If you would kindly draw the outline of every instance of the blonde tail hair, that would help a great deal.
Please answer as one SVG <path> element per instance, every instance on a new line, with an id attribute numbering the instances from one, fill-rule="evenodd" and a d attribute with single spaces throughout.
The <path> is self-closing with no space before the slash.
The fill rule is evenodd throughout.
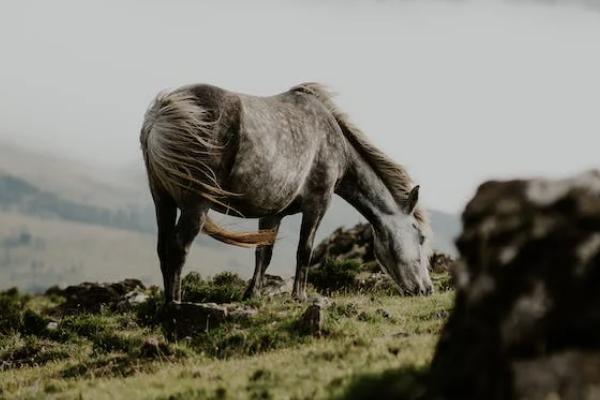
<path id="1" fill-rule="evenodd" d="M 208 111 L 197 103 L 197 99 L 189 90 L 180 89 L 175 91 L 160 93 L 146 112 L 140 138 L 142 150 L 151 187 L 160 187 L 177 201 L 181 200 L 184 193 L 194 193 L 206 201 L 230 209 L 226 200 L 237 195 L 221 188 L 209 161 L 220 155 L 223 147 L 213 135 L 213 128 L 218 121 L 207 121 Z M 275 239 L 275 231 L 263 230 L 255 232 L 236 232 L 225 229 L 206 217 L 203 227 L 203 231 L 217 240 L 233 245 L 244 247 L 253 247 L 271 244 Z"/>

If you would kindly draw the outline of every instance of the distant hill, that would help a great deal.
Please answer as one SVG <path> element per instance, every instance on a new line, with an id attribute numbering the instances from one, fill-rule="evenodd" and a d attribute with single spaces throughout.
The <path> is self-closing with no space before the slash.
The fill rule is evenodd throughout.
<path id="1" fill-rule="evenodd" d="M 0 289 L 13 285 L 33 289 L 60 283 L 72 283 L 84 280 L 112 280 L 135 276 L 143 278 L 148 282 L 159 283 L 161 279 L 155 252 L 155 217 L 142 166 L 135 164 L 121 171 L 114 171 L 110 174 L 85 167 L 71 161 L 63 161 L 13 148 L 12 154 L 18 154 L 21 158 L 13 157 L 13 165 L 0 157 Z M 253 270 L 254 256 L 252 250 L 236 248 L 222 244 L 201 234 L 195 242 L 188 268 L 209 275 L 222 270 L 234 271 L 243 276 L 250 276 Z M 295 255 L 300 223 L 300 215 L 284 218 L 269 272 L 289 276 L 294 275 Z M 364 219 L 343 200 L 335 196 L 317 234 L 317 242 L 340 226 L 349 227 Z M 430 210 L 430 217 L 434 233 L 434 247 L 454 254 L 453 239 L 461 229 L 457 216 Z M 215 219 L 233 229 L 256 229 L 258 222 L 214 214 Z M 0 145 L 0 155 L 8 152 Z"/>
<path id="2" fill-rule="evenodd" d="M 130 209 L 123 209 L 113 210 L 96 206 L 84 204 L 62 198 L 56 194 L 41 190 L 22 179 L 7 175 L 0 175 L 0 209 L 7 211 L 16 211 L 32 216 L 57 218 L 68 221 L 146 232 L 154 232 L 154 224 L 149 214 Z"/>

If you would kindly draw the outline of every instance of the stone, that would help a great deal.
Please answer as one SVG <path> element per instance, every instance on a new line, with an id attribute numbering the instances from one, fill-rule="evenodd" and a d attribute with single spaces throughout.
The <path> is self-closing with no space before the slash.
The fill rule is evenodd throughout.
<path id="1" fill-rule="evenodd" d="M 139 291 L 132 291 L 126 295 L 124 300 L 125 300 L 128 305 L 132 306 L 136 306 L 141 304 L 147 301 L 148 297 L 148 295 L 143 292 Z"/>
<path id="2" fill-rule="evenodd" d="M 584 399 L 592 393 L 600 394 L 600 242 L 600 171 L 592 171 L 572 178 L 560 180 L 516 180 L 503 182 L 491 181 L 480 186 L 475 196 L 468 204 L 462 216 L 464 229 L 457 242 L 461 257 L 454 267 L 455 283 L 457 290 L 454 308 L 442 333 L 431 367 L 431 380 L 435 389 L 432 398 L 447 399 Z"/>
<path id="3" fill-rule="evenodd" d="M 230 319 L 246 319 L 244 320 L 250 319 L 254 317 L 258 314 L 258 310 L 256 308 L 246 305 L 238 303 L 229 303 L 231 304 L 226 304 L 222 305 L 227 309 L 227 318 Z"/>
<path id="4" fill-rule="evenodd" d="M 46 329 L 49 331 L 56 331 L 58 327 L 58 322 L 54 321 L 50 321 L 46 326 Z"/>
<path id="5" fill-rule="evenodd" d="M 319 303 L 314 303 L 309 305 L 305 310 L 297 322 L 297 327 L 299 332 L 310 335 L 319 336 L 322 334 L 323 312 L 323 308 Z"/>
<path id="6" fill-rule="evenodd" d="M 163 313 L 163 327 L 169 338 L 174 339 L 183 338 L 189 336 L 193 336 L 199 333 L 205 333 L 219 326 L 228 316 L 228 311 L 226 306 L 213 303 L 197 303 L 182 302 L 178 303 L 171 303 L 165 306 Z"/>
<path id="7" fill-rule="evenodd" d="M 291 292 L 293 284 L 293 278 L 288 279 L 284 279 L 280 276 L 265 274 L 261 290 L 261 294 L 270 297 L 280 294 L 287 293 Z"/>

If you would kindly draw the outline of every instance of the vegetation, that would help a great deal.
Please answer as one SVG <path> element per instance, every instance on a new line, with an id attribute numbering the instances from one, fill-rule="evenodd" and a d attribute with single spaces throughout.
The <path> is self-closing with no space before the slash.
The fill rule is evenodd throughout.
<path id="1" fill-rule="evenodd" d="M 246 282 L 240 278 L 237 274 L 227 272 L 218 274 L 209 280 L 205 280 L 196 272 L 191 272 L 182 279 L 182 300 L 188 302 L 205 303 L 209 302 L 220 303 L 227 303 L 241 301 Z"/>
<path id="2" fill-rule="evenodd" d="M 367 393 L 374 384 L 393 380 L 392 391 L 417 396 L 420 392 L 422 371 L 432 356 L 433 348 L 452 302 L 453 292 L 439 292 L 431 297 L 402 297 L 394 295 L 332 291 L 332 303 L 324 312 L 323 328 L 320 336 L 312 336 L 299 329 L 297 322 L 308 305 L 294 301 L 287 293 L 243 303 L 257 310 L 255 315 L 230 319 L 208 332 L 201 332 L 176 342 L 165 342 L 160 322 L 161 292 L 155 288 L 150 290 L 146 301 L 121 313 L 110 313 L 59 315 L 55 310 L 62 300 L 59 296 L 24 296 L 14 289 L 0 294 L 0 398 L 128 398 L 183 399 L 187 398 L 252 399 L 288 398 L 297 399 L 330 398 L 362 398 L 359 393 Z M 207 281 L 196 274 L 189 274 L 183 281 L 184 300 L 227 303 L 240 300 L 244 282 L 232 274 L 221 274 Z"/>

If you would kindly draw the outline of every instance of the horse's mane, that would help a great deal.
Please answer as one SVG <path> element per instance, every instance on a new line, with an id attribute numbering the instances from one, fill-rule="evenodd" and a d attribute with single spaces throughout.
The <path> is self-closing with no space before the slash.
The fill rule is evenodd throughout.
<path id="1" fill-rule="evenodd" d="M 361 130 L 351 122 L 346 114 L 339 109 L 332 99 L 333 95 L 326 87 L 318 83 L 311 82 L 298 85 L 290 89 L 293 91 L 306 93 L 314 96 L 322 102 L 325 106 L 333 115 L 337 121 L 345 137 L 361 156 L 371 167 L 389 190 L 394 199 L 400 204 L 403 204 L 414 185 L 405 168 L 397 163 L 375 146 Z M 416 207 L 414 214 L 415 218 L 419 223 L 423 227 L 427 226 L 426 215 L 422 208 Z"/>

